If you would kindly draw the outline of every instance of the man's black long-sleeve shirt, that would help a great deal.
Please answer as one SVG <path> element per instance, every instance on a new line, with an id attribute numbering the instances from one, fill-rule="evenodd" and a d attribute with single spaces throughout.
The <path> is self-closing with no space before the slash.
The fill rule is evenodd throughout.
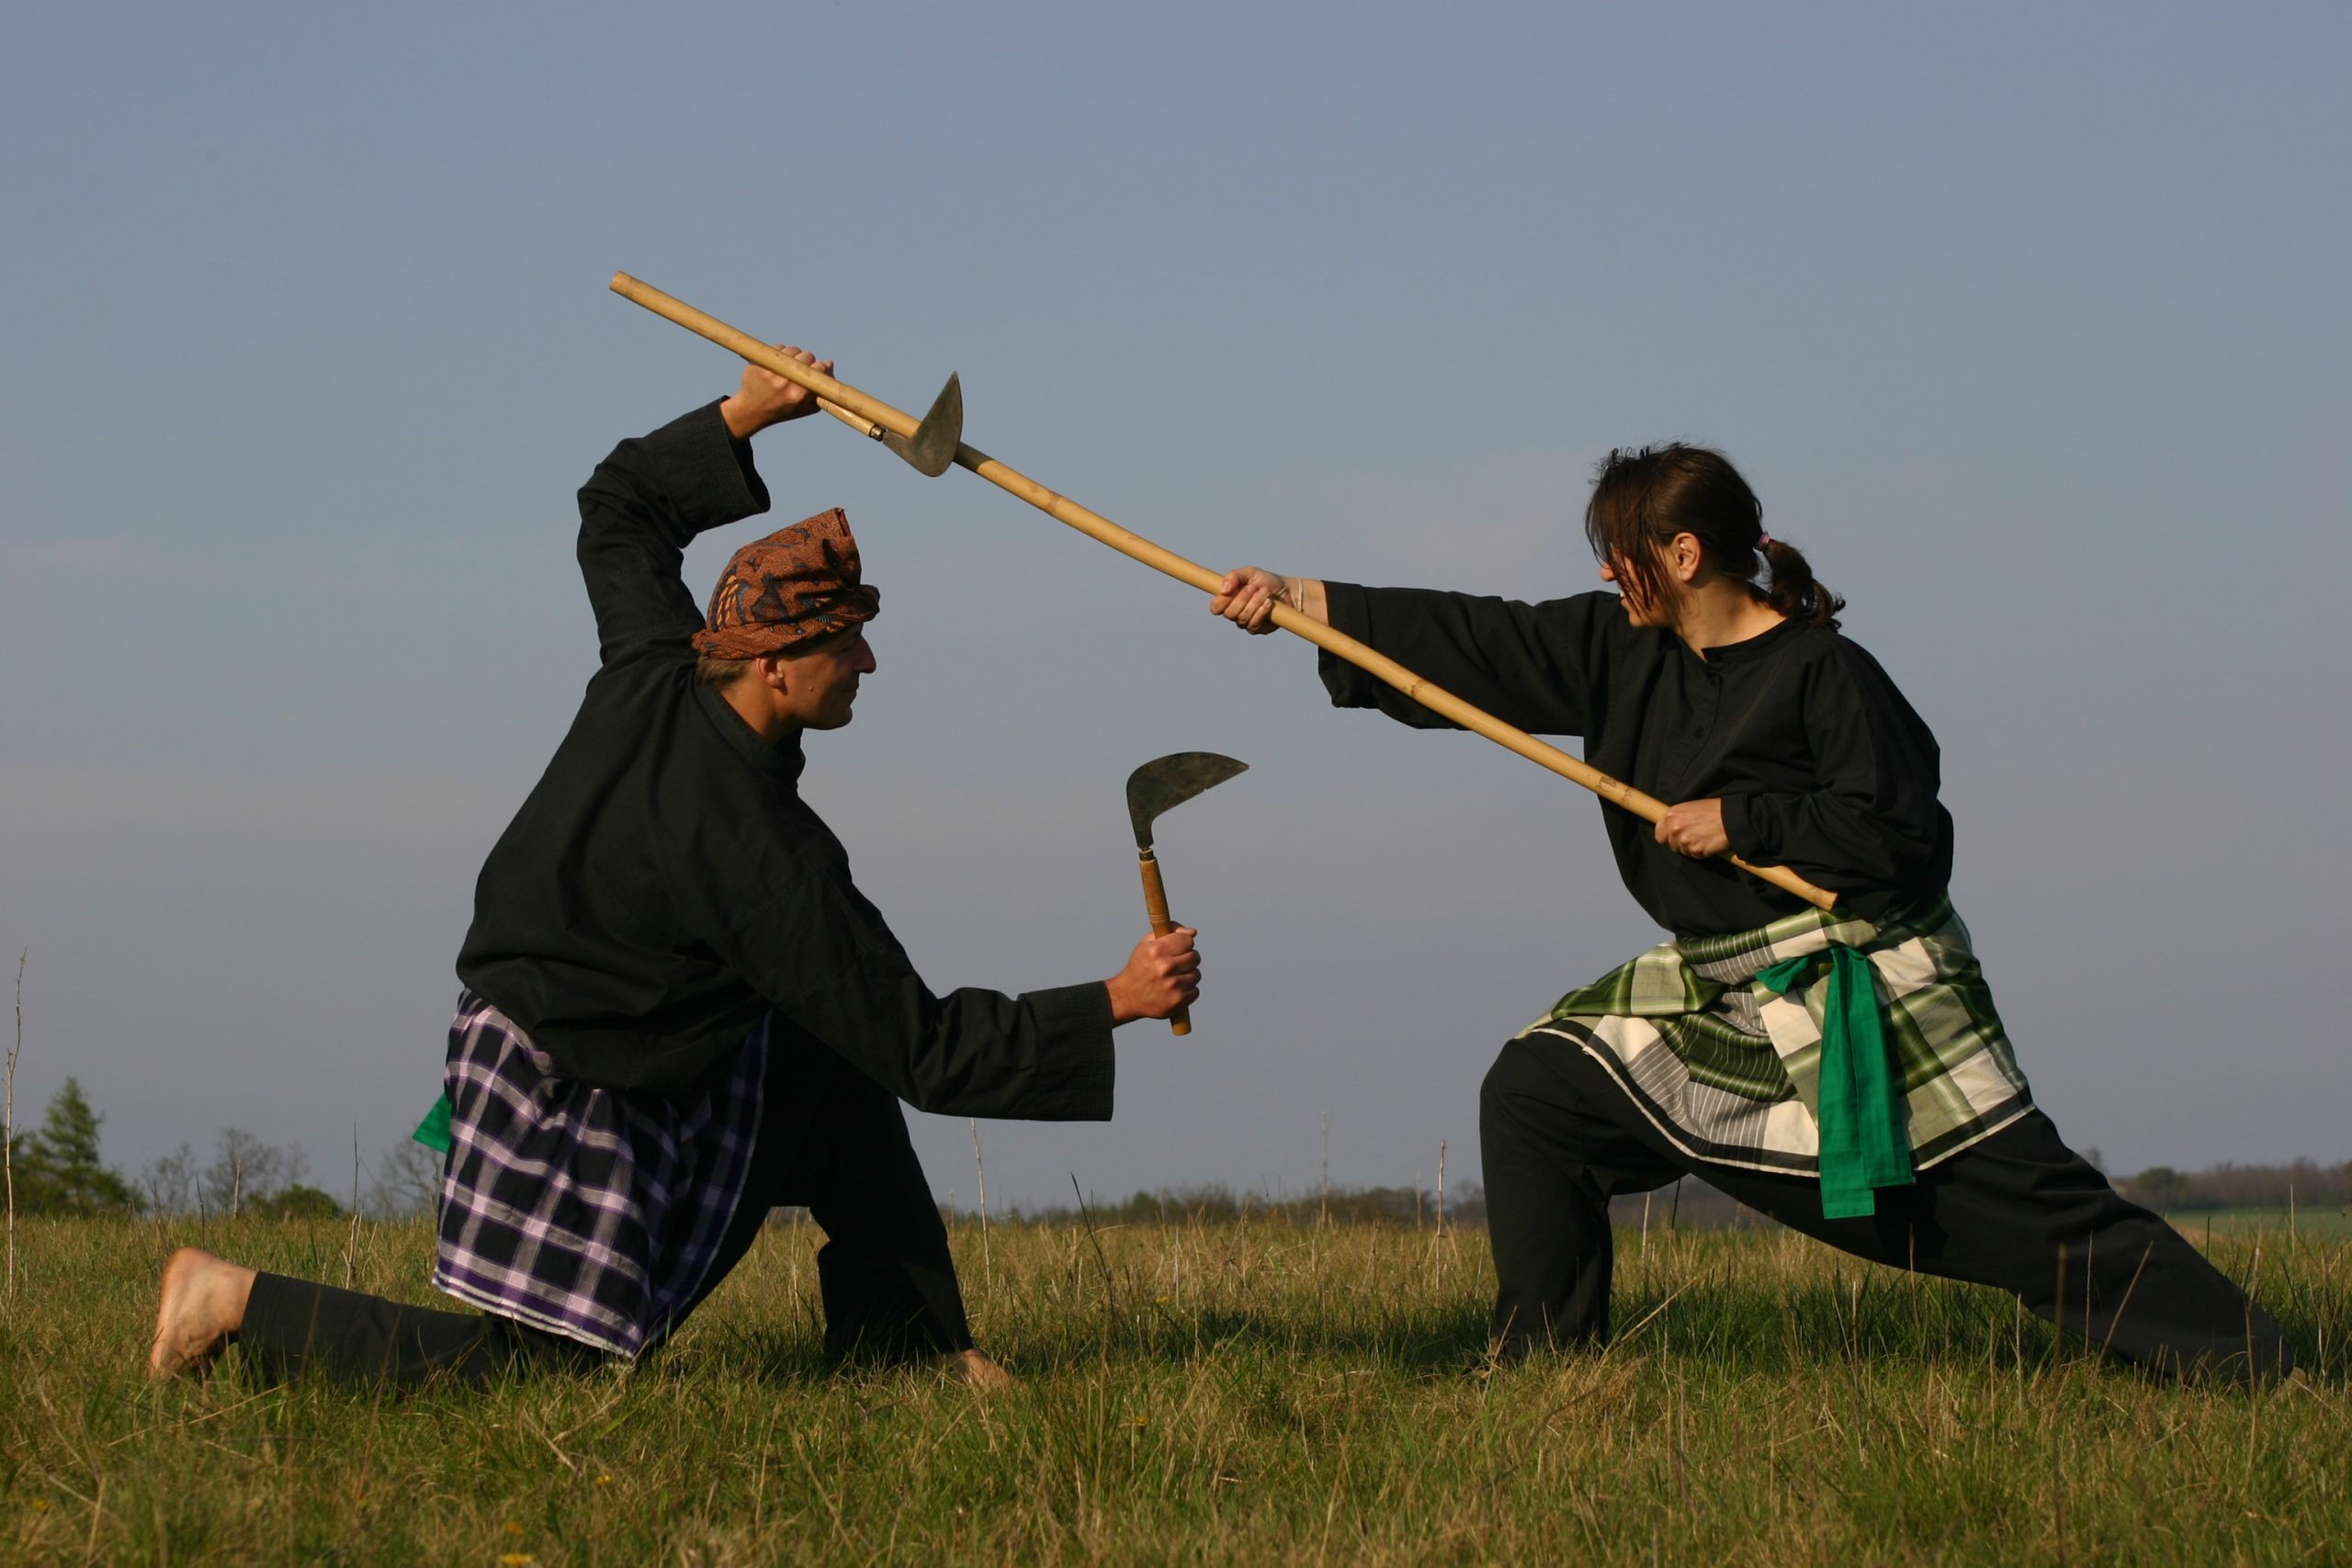
<path id="1" fill-rule="evenodd" d="M 1582 736 L 1589 764 L 1668 803 L 1720 797 L 1732 852 L 1756 864 L 1785 863 L 1869 920 L 1943 892 L 1952 866 L 1952 820 L 1938 801 L 1939 752 L 1932 734 L 1871 656 L 1835 631 L 1790 621 L 1745 642 L 1695 653 L 1669 630 L 1633 626 L 1615 594 L 1598 592 L 1532 604 L 1484 596 L 1326 583 L 1330 623 L 1459 697 L 1530 733 Z M 1656 921 L 1680 939 L 1752 930 L 1806 906 L 1719 858 L 1693 860 L 1656 842 L 1650 823 L 1603 802 L 1603 818 L 1624 885 Z M 1416 728 L 1455 728 L 1426 707 L 1327 652 L 1318 666 L 1336 706 L 1373 707 Z"/>
<path id="2" fill-rule="evenodd" d="M 714 403 L 615 449 L 580 491 L 579 559 L 598 624 L 601 662 L 564 742 L 481 871 L 474 919 L 457 963 L 461 979 L 519 1024 L 567 1075 L 606 1088 L 680 1090 L 698 1083 L 769 1009 L 779 1014 L 776 1049 L 826 1045 L 915 1107 L 968 1116 L 1100 1120 L 1111 1115 L 1114 1072 L 1109 992 L 1100 982 L 1010 996 L 978 988 L 932 994 L 874 906 L 854 888 L 843 846 L 797 792 L 803 759 L 797 739 L 764 743 L 717 693 L 696 682 L 690 637 L 704 622 L 680 575 L 684 546 L 699 533 L 765 511 L 769 501 L 745 445 L 732 440 Z"/>

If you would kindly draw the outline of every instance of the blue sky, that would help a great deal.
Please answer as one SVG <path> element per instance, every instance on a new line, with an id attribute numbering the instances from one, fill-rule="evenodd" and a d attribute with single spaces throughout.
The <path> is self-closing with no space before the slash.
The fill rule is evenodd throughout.
<path id="1" fill-rule="evenodd" d="M 126 1167 L 239 1123 L 338 1169 L 356 1123 L 371 1159 L 432 1099 L 475 867 L 561 734 L 594 655 L 570 552 L 572 489 L 610 445 L 728 389 L 726 356 L 605 292 L 621 267 L 753 331 L 816 346 L 871 392 L 915 408 L 958 369 L 974 444 L 1196 560 L 1546 598 L 1592 581 L 1575 525 L 1591 463 L 1612 446 L 1689 436 L 1727 448 L 1941 739 L 1960 840 L 1955 888 L 2043 1105 L 2115 1166 L 2349 1156 L 2346 1045 L 2324 991 L 2352 864 L 2342 805 L 2352 671 L 2339 628 L 2352 476 L 2352 221 L 2340 194 L 2352 118 L 2335 76 L 2352 31 L 2340 6 L 988 7 L 18 7 L 0 28 L 0 947 L 28 951 L 19 1111 L 78 1074 Z M 1161 846 L 1177 914 L 1203 928 L 1211 986 L 1191 1038 L 1123 1031 L 1120 1119 L 1109 1127 L 986 1126 L 991 1198 L 1314 1180 L 1326 1114 L 1334 1180 L 1399 1183 L 1474 1173 L 1476 1083 L 1498 1043 L 1556 996 L 1655 939 L 1611 873 L 1589 797 L 1494 748 L 1328 709 L 1303 643 L 1219 635 L 1196 598 L 958 472 L 927 482 L 824 422 L 763 438 L 779 518 L 845 505 L 887 604 L 858 724 L 816 741 L 807 788 L 934 985 L 1048 986 L 1111 972 L 1142 920 L 1118 791 L 1128 769 L 1164 750 L 1227 750 L 1253 771 L 1168 819 Z M 917 1134 L 938 1188 L 971 1199 L 968 1129 L 925 1120 Z M 741 530 L 692 558 L 698 594 Z"/>

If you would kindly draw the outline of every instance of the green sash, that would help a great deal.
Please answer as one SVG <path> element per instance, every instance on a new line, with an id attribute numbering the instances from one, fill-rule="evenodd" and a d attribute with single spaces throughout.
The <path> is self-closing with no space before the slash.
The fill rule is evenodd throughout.
<path id="1" fill-rule="evenodd" d="M 1829 975 L 1821 1023 L 1822 1038 L 1816 1111 L 1823 1212 L 1826 1218 L 1866 1217 L 1874 1213 L 1874 1189 L 1912 1184 L 1914 1173 L 1901 1094 L 1894 1078 L 1870 961 L 1854 947 L 1835 944 L 1823 953 L 1791 959 L 1758 971 L 1755 981 L 1778 996 L 1817 975 L 1826 960 Z"/>
<path id="2" fill-rule="evenodd" d="M 445 1093 L 436 1101 L 411 1135 L 413 1141 L 446 1155 L 450 1151 L 452 1145 L 451 1128 L 452 1104 Z"/>

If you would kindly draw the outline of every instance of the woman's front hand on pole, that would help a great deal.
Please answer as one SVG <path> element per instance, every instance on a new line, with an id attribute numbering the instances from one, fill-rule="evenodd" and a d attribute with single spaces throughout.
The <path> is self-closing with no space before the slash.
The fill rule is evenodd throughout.
<path id="1" fill-rule="evenodd" d="M 1274 629 L 1271 614 L 1278 604 L 1329 623 L 1321 581 L 1286 577 L 1254 567 L 1245 567 L 1227 573 L 1209 604 L 1211 613 L 1227 618 L 1250 635 L 1263 635 Z"/>
<path id="2" fill-rule="evenodd" d="M 1704 858 L 1727 852 L 1730 847 L 1724 823 L 1722 800 L 1714 798 L 1680 803 L 1670 807 L 1656 825 L 1655 835 L 1657 841 L 1688 857 Z"/>

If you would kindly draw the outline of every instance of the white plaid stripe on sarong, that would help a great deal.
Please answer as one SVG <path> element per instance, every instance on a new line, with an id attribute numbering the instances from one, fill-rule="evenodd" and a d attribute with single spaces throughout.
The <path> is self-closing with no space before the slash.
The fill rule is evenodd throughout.
<path id="1" fill-rule="evenodd" d="M 1947 898 L 1880 925 L 1811 908 L 1754 931 L 1660 945 L 1561 1000 L 1519 1036 L 1550 1035 L 1582 1048 L 1606 1068 L 1675 1147 L 1696 1158 L 1781 1174 L 1818 1175 L 1817 1089 L 1826 964 L 1778 996 L 1755 978 L 1774 964 L 1846 945 L 1862 952 L 1871 969 L 1915 1168 L 1924 1169 L 2002 1129 L 2031 1109 L 2030 1095 L 1959 918 Z"/>
<path id="2" fill-rule="evenodd" d="M 439 1198 L 435 1287 L 472 1304 L 632 1359 L 662 1339 L 717 1283 L 710 1268 L 745 1189 L 760 1119 L 768 1046 L 768 1022 L 756 1026 L 729 1068 L 699 1095 L 679 1098 L 596 1089 L 560 1076 L 520 1028 L 484 999 L 468 990 L 452 1026 L 444 1089 L 451 1107 L 449 1151 Z"/>

